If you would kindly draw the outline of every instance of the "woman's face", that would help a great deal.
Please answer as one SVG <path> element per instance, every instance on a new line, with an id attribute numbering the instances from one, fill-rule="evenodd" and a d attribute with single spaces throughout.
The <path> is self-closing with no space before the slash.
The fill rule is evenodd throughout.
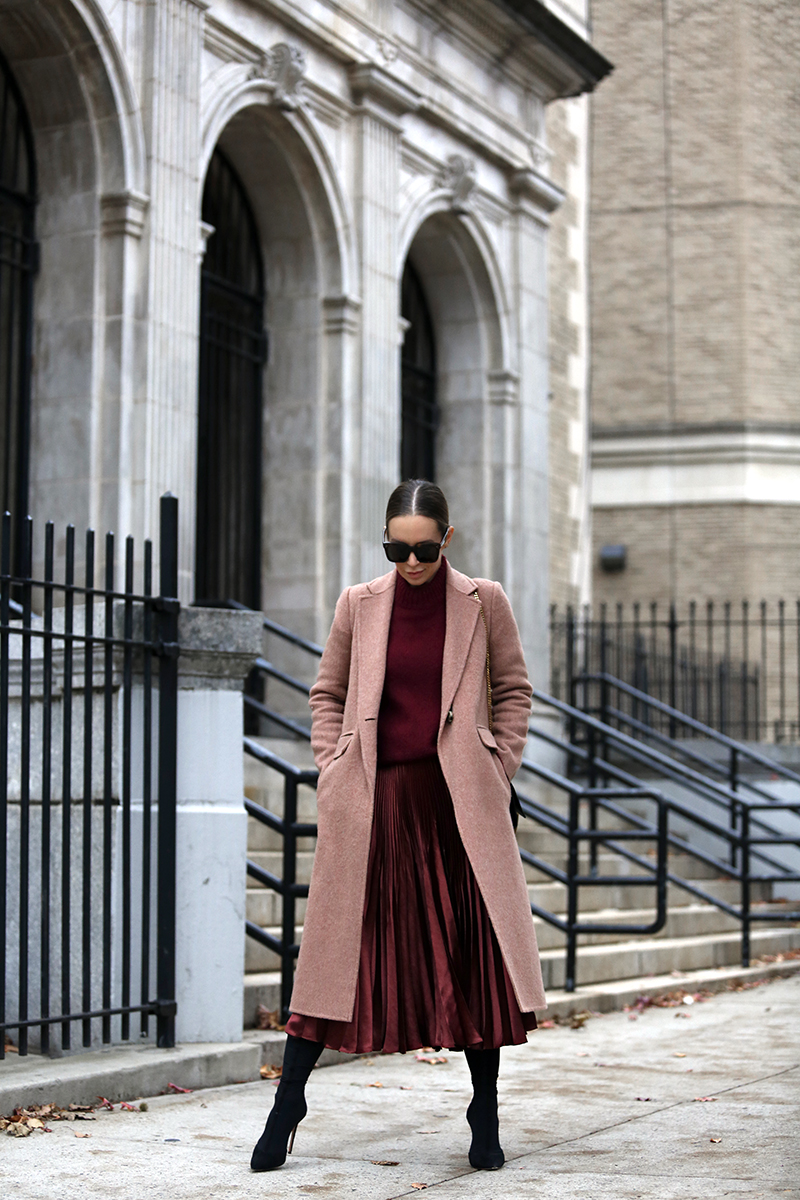
<path id="1" fill-rule="evenodd" d="M 433 542 L 438 546 L 442 539 L 437 523 L 430 517 L 406 515 L 392 518 L 387 527 L 387 533 L 390 540 L 403 542 L 412 546 L 422 542 Z M 406 563 L 396 563 L 395 568 L 405 581 L 414 587 L 429 582 L 440 568 L 442 560 L 440 550 L 437 560 L 432 563 L 420 563 L 412 551 Z M 449 527 L 442 549 L 449 545 L 453 532 L 453 528 Z"/>

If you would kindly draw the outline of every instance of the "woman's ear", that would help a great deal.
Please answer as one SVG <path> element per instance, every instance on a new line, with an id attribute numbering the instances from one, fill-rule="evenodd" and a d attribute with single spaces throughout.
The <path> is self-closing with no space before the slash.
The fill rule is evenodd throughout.
<path id="1" fill-rule="evenodd" d="M 454 527 L 450 526 L 447 531 L 443 545 L 443 549 L 446 549 L 449 545 L 453 535 L 454 531 Z"/>

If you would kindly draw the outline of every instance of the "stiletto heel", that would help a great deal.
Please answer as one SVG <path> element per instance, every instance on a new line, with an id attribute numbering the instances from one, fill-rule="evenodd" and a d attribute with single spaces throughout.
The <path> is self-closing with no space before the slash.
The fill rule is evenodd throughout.
<path id="1" fill-rule="evenodd" d="M 304 1092 L 305 1084 L 323 1048 L 323 1044 L 288 1036 L 281 1078 L 265 1128 L 252 1154 L 250 1166 L 252 1170 L 261 1172 L 273 1170 L 283 1165 L 287 1157 L 292 1151 L 298 1124 L 306 1116 L 307 1108 Z"/>

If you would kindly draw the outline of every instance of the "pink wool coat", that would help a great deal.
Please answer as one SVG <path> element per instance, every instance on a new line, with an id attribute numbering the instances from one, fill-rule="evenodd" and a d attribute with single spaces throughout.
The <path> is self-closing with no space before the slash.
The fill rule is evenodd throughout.
<path id="1" fill-rule="evenodd" d="M 523 870 L 509 812 L 509 782 L 518 768 L 525 748 L 531 693 L 517 627 L 508 599 L 499 583 L 472 579 L 447 566 L 446 621 L 438 750 L 442 770 L 452 797 L 458 828 L 494 929 L 522 1012 L 544 1008 L 545 1000 L 535 933 Z M 320 773 L 317 792 L 319 833 L 291 1007 L 292 1012 L 339 1021 L 353 1019 L 377 766 L 377 723 L 383 688 L 389 630 L 397 575 L 393 571 L 371 582 L 345 589 L 340 598 L 310 700 L 313 712 L 312 745 Z M 481 600 L 488 626 L 493 700 L 493 732 L 489 730 L 486 678 L 486 634 L 480 614 Z"/>

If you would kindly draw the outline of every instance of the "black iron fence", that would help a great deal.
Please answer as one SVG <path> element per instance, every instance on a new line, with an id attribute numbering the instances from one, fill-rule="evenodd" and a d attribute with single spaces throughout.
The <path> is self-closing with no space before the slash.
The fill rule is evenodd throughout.
<path id="1" fill-rule="evenodd" d="M 95 532 L 86 533 L 80 582 L 76 578 L 76 530 L 68 525 L 59 555 L 64 577 L 56 579 L 54 525 L 45 525 L 43 567 L 39 577 L 33 575 L 34 523 L 24 522 L 19 572 L 11 574 L 11 518 L 4 516 L 0 554 L 0 940 L 0 1057 L 12 1033 L 20 1055 L 37 1048 L 52 1053 L 74 1049 L 73 1029 L 79 1025 L 82 1046 L 130 1039 L 134 1014 L 140 1036 L 148 1037 L 155 1017 L 158 1045 L 174 1046 L 175 988 L 175 868 L 178 616 L 178 500 L 168 495 L 161 500 L 160 594 L 154 594 L 152 544 L 144 542 L 141 590 L 134 589 L 134 539 L 125 539 L 123 577 L 117 579 L 115 535 L 106 535 L 103 570 L 98 569 Z"/>
<path id="2" fill-rule="evenodd" d="M 683 607 L 652 604 L 564 610 L 551 608 L 551 689 L 552 696 L 583 708 L 577 692 L 581 676 L 608 674 L 721 733 L 745 741 L 784 743 L 800 741 L 800 602 L 690 603 Z M 692 736 L 664 714 L 650 708 L 647 717 L 658 730 L 673 736 Z M 641 717 L 639 702 L 632 700 L 631 716 Z"/>

